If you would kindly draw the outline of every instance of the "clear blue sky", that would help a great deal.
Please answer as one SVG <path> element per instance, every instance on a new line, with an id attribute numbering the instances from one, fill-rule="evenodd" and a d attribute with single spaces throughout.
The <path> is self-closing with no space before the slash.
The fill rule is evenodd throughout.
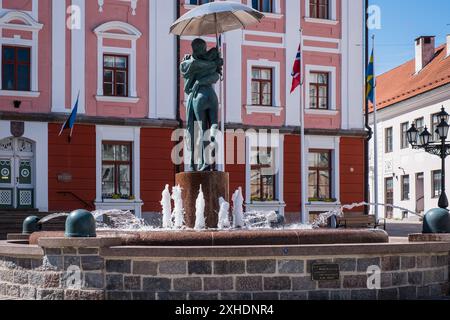
<path id="1" fill-rule="evenodd" d="M 445 42 L 446 34 L 450 34 L 450 0 L 370 0 L 371 5 L 378 5 L 381 9 L 381 30 L 373 30 L 369 32 L 376 34 L 376 73 L 380 74 L 393 68 L 409 60 L 414 58 L 414 39 L 422 35 L 436 35 L 436 46 Z"/>

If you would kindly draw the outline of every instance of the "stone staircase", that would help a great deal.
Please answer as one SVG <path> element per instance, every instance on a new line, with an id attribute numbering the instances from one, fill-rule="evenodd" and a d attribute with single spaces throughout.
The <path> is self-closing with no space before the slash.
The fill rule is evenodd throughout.
<path id="1" fill-rule="evenodd" d="M 29 216 L 36 216 L 42 218 L 52 213 L 44 212 L 38 212 L 38 210 L 23 210 L 9 209 L 7 210 L 0 210 L 0 240 L 6 240 L 7 234 L 14 233 L 21 233 L 23 221 Z M 60 231 L 64 230 L 65 218 L 58 218 L 47 223 L 43 226 L 43 230 L 48 231 Z"/>

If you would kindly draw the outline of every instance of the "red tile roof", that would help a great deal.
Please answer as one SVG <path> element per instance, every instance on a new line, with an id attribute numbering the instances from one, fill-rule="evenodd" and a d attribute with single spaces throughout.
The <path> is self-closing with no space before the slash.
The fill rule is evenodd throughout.
<path id="1" fill-rule="evenodd" d="M 415 75 L 415 61 L 414 59 L 377 77 L 377 110 L 382 109 L 424 93 L 444 85 L 450 83 L 450 57 L 446 57 L 447 53 L 445 44 L 436 49 L 436 54 L 433 60 L 419 73 Z M 373 112 L 373 106 L 370 106 L 370 112 Z"/>

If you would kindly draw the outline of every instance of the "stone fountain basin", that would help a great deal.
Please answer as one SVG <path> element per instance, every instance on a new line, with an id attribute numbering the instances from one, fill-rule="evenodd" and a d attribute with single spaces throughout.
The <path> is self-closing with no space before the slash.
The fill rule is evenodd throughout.
<path id="1" fill-rule="evenodd" d="M 382 230 L 370 230 L 366 229 L 348 230 L 322 229 L 315 230 L 246 230 L 224 231 L 204 231 L 200 232 L 192 231 L 153 231 L 98 231 L 98 238 L 120 238 L 123 246 L 177 247 L 252 246 L 307 245 L 348 244 L 357 244 L 388 243 L 389 239 L 388 234 Z M 51 238 L 64 238 L 64 232 L 39 232 L 31 235 L 29 239 L 29 244 L 36 245 L 40 239 Z"/>

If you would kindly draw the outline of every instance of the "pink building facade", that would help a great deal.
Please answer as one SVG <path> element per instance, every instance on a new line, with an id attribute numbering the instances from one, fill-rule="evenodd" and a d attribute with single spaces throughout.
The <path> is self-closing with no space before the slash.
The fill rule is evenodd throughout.
<path id="1" fill-rule="evenodd" d="M 2 62 L 0 103 L 0 209 L 35 208 L 45 212 L 79 208 L 102 209 L 116 208 L 133 210 L 139 216 L 160 211 L 159 199 L 166 183 L 173 185 L 175 173 L 184 169 L 183 165 L 172 161 L 172 151 L 179 141 L 173 138 L 174 130 L 181 127 L 185 118 L 185 94 L 177 66 L 184 55 L 190 52 L 191 37 L 178 38 L 168 34 L 169 27 L 179 16 L 196 6 L 197 1 L 117 0 L 0 0 L 0 58 Z M 248 29 L 228 33 L 223 36 L 223 50 L 225 62 L 222 100 L 224 109 L 227 147 L 238 140 L 244 148 L 233 159 L 222 166 L 230 175 L 232 188 L 243 187 L 247 210 L 272 210 L 287 215 L 298 216 L 303 198 L 310 214 L 327 211 L 338 205 L 364 201 L 364 142 L 366 138 L 362 108 L 364 101 L 364 0 L 270 0 L 266 1 L 234 0 L 267 12 L 262 23 Z M 299 45 L 301 27 L 303 31 L 303 65 L 307 168 L 300 169 L 300 90 L 290 93 L 292 65 Z M 59 130 L 79 95 L 79 112 L 72 142 L 68 143 L 66 134 L 58 136 Z M 260 143 L 248 130 L 277 133 L 270 143 Z M 264 173 L 264 166 L 256 154 L 267 156 L 278 168 L 272 173 Z M 302 172 L 308 180 L 308 197 L 301 196 L 300 179 Z M 214 36 L 204 38 L 210 46 L 216 45 Z M 236 130 L 244 135 L 234 140 Z M 234 157 L 223 153 L 222 160 Z"/>

